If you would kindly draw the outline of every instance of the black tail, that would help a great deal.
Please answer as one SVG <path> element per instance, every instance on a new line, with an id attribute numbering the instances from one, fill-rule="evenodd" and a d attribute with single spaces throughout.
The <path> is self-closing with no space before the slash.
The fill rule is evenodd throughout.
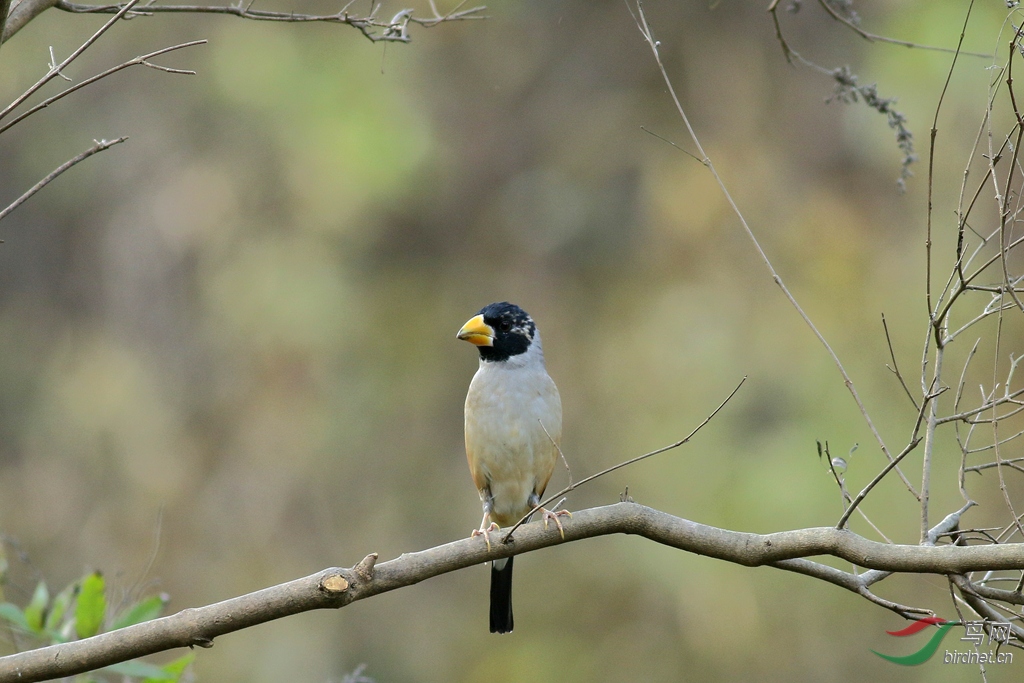
<path id="1" fill-rule="evenodd" d="M 490 633 L 508 633 L 513 630 L 512 587 L 513 557 L 508 557 L 501 569 L 497 568 L 498 563 L 492 563 L 490 591 Z"/>

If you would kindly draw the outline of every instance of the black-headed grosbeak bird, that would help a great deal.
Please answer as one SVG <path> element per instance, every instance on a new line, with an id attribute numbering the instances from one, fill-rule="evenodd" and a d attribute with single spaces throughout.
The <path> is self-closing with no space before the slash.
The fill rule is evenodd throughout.
<path id="1" fill-rule="evenodd" d="M 484 513 L 480 528 L 473 535 L 483 535 L 490 547 L 489 531 L 514 524 L 539 504 L 558 457 L 562 423 L 562 411 L 558 390 L 546 371 L 539 332 L 530 316 L 515 304 L 501 302 L 488 305 L 462 327 L 457 337 L 478 346 L 480 360 L 479 368 L 471 381 L 465 405 L 465 440 L 469 467 L 481 499 Z M 507 633 L 514 629 L 511 599 L 513 557 L 492 561 L 490 596 L 490 632 Z M 561 530 L 556 514 L 569 513 L 543 511 L 546 521 L 552 518 Z"/>

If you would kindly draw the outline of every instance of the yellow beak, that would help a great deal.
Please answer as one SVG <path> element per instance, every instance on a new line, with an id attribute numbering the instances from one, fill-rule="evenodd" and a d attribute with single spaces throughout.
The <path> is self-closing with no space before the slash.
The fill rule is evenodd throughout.
<path id="1" fill-rule="evenodd" d="M 482 315 L 477 315 L 468 321 L 460 330 L 457 335 L 457 339 L 467 341 L 477 346 L 493 346 L 495 334 L 494 329 L 485 323 Z"/>

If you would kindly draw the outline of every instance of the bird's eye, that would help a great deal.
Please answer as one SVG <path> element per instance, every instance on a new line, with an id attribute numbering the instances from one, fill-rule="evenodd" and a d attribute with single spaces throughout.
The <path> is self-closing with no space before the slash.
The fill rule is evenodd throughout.
<path id="1" fill-rule="evenodd" d="M 500 331 L 506 333 L 510 331 L 512 327 L 511 321 L 506 320 L 502 320 L 499 325 Z"/>

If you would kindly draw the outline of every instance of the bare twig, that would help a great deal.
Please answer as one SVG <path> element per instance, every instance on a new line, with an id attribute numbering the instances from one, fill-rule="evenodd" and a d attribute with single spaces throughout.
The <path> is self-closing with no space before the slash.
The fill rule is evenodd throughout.
<path id="1" fill-rule="evenodd" d="M 182 69 L 173 69 L 156 65 L 149 59 L 177 50 L 198 45 L 204 45 L 208 42 L 204 40 L 193 40 L 143 54 L 123 62 L 118 65 L 84 80 L 43 100 L 30 109 L 15 117 L 0 127 L 0 134 L 16 124 L 48 106 L 57 100 L 122 70 L 137 66 L 148 67 L 173 74 L 182 74 L 195 77 L 196 72 Z"/>
<path id="2" fill-rule="evenodd" d="M 463 1 L 453 10 L 442 15 L 432 3 L 433 16 L 417 17 L 408 8 L 396 14 L 390 21 L 376 16 L 378 5 L 367 15 L 360 16 L 347 13 L 351 2 L 335 14 L 320 15 L 252 9 L 252 3 L 221 6 L 176 4 L 161 5 L 150 3 L 134 11 L 132 15 L 148 15 L 162 13 L 214 14 L 228 15 L 251 20 L 298 23 L 329 23 L 347 25 L 357 29 L 370 41 L 411 42 L 407 25 L 411 23 L 426 27 L 431 27 L 447 22 L 484 19 L 485 5 L 463 10 L 459 9 L 466 1 Z M 64 0 L 55 0 L 55 6 L 59 9 L 73 13 L 110 13 L 118 11 L 123 5 L 119 3 L 100 5 L 81 4 Z"/>
<path id="3" fill-rule="evenodd" d="M 916 410 L 919 410 L 919 406 L 909 389 L 899 369 L 893 348 L 889 331 L 884 313 L 881 316 L 886 339 L 892 362 L 892 368 L 890 368 L 899 381 L 909 399 Z"/>
<path id="4" fill-rule="evenodd" d="M 74 92 L 90 85 L 119 71 L 133 66 L 140 65 L 175 74 L 195 75 L 195 71 L 172 68 L 154 64 L 148 61 L 158 56 L 177 50 L 207 43 L 206 39 L 201 39 L 187 42 L 157 50 L 134 58 L 104 71 L 80 82 L 50 97 L 20 114 L 0 127 L 0 133 L 4 132 L 31 115 Z"/>
<path id="5" fill-rule="evenodd" d="M 1024 393 L 1024 387 L 1015 391 L 1008 393 L 997 399 L 993 398 L 976 408 L 955 414 L 942 417 L 937 419 L 937 424 L 942 424 L 954 421 L 961 420 L 965 421 L 970 417 L 985 412 L 1005 403 L 1009 402 L 1014 398 Z M 1008 416 L 1006 415 L 1001 416 L 1002 419 Z M 1014 413 L 1019 412 L 1015 409 Z"/>
<path id="6" fill-rule="evenodd" d="M 538 420 L 541 426 L 549 440 L 555 448 L 558 453 L 567 473 L 570 487 L 573 482 L 572 472 L 568 462 L 558 442 L 553 439 L 541 420 Z"/>
<path id="7" fill-rule="evenodd" d="M 1017 639 L 1024 640 L 1024 628 L 1012 622 L 990 606 L 961 573 L 951 574 L 950 579 L 958 588 L 964 601 L 980 616 L 989 620 L 1008 624 L 1009 629 Z"/>
<path id="8" fill-rule="evenodd" d="M 655 40 L 652 30 L 648 24 L 642 3 L 637 1 L 637 14 L 633 17 L 644 39 L 652 51 L 654 58 L 677 111 L 698 151 L 704 165 L 708 168 L 726 199 L 768 270 L 773 280 L 802 319 L 825 349 L 842 376 L 845 385 L 849 391 L 876 441 L 891 465 L 893 458 L 881 435 L 875 426 L 852 381 L 835 352 L 787 287 L 767 256 L 732 196 L 700 142 L 684 110 L 660 56 L 660 41 Z M 901 470 L 895 469 L 911 494 L 919 499 L 919 495 Z"/>
<path id="9" fill-rule="evenodd" d="M 827 0 L 818 0 L 833 18 L 843 24 L 862 37 L 870 42 L 879 42 L 897 45 L 910 48 L 942 52 L 953 52 L 952 48 L 925 45 L 886 37 L 870 33 L 862 29 L 856 24 L 839 14 L 828 4 Z M 777 38 L 788 61 L 792 63 L 791 56 L 802 60 L 789 45 L 783 36 L 777 14 L 779 0 L 773 0 L 767 9 L 772 18 Z M 991 58 L 991 56 L 983 53 L 961 52 L 965 55 L 986 58 Z"/>
<path id="10" fill-rule="evenodd" d="M 1010 43 L 1009 57 L 1007 63 L 1007 79 L 1006 83 L 1013 112 L 1017 122 L 1017 137 L 1011 153 L 1011 162 L 1007 173 L 1006 186 L 1008 191 L 1011 185 L 1012 178 L 1017 166 L 1016 162 L 1019 154 L 1019 147 L 1024 136 L 1024 117 L 1018 107 L 1013 86 L 1012 67 L 1014 59 L 1024 27 L 1016 29 L 1015 34 Z M 1006 234 L 1006 226 L 1009 211 L 1000 205 L 1000 221 L 999 225 L 1000 245 L 999 251 L 1002 270 L 1003 282 L 1007 292 L 1020 310 L 1024 312 L 1024 305 L 1018 297 L 1011 283 L 1007 265 Z"/>
<path id="11" fill-rule="evenodd" d="M 971 0 L 964 21 L 956 48 L 941 92 L 935 110 L 930 134 L 927 193 L 926 232 L 926 302 L 929 314 L 933 316 L 932 321 L 933 326 L 937 326 L 939 318 L 935 318 L 932 303 L 931 278 L 932 258 L 932 226 L 935 146 L 938 129 L 937 124 L 947 90 L 960 53 L 973 6 L 975 0 Z M 835 18 L 843 21 L 825 1 L 820 1 Z M 937 343 L 941 346 L 943 341 L 937 337 Z"/>
<path id="12" fill-rule="evenodd" d="M 921 407 L 927 407 L 922 464 L 922 477 L 920 505 L 921 527 L 920 525 L 921 541 L 924 542 L 929 529 L 929 515 L 931 464 L 935 445 L 935 435 L 938 424 L 938 395 L 941 390 L 941 382 L 945 349 L 943 345 L 937 342 L 935 350 L 935 358 L 932 381 L 928 390 L 928 399 Z M 940 327 L 945 326 L 940 323 Z"/>
<path id="13" fill-rule="evenodd" d="M 860 504 L 868 494 L 892 469 L 896 468 L 899 462 L 915 448 L 920 442 L 922 438 L 915 438 L 905 447 L 903 451 L 899 454 L 882 469 L 862 490 L 853 501 L 836 524 L 836 529 L 843 529 L 853 511 L 857 509 Z"/>
<path id="14" fill-rule="evenodd" d="M 907 606 L 880 598 L 869 590 L 869 586 L 878 580 L 879 574 L 883 578 L 891 574 L 890 572 L 869 572 L 859 575 L 844 571 L 816 562 L 801 558 L 797 558 L 774 563 L 769 566 L 823 580 L 851 591 L 880 606 L 890 610 L 906 618 L 919 618 L 923 615 L 934 615 L 932 610 Z"/>
<path id="15" fill-rule="evenodd" d="M 831 456 L 827 440 L 824 445 L 818 440 L 817 445 L 819 458 L 825 457 L 828 463 L 829 469 L 840 490 L 842 499 L 844 513 L 852 498 L 845 483 L 845 479 L 836 469 L 836 460 Z M 857 507 L 857 512 L 872 529 L 884 540 L 888 543 L 893 542 L 889 538 L 867 515 L 862 508 Z M 849 458 L 859 445 L 855 444 L 847 458 Z M 848 465 L 844 460 L 841 464 L 844 468 Z"/>
<path id="16" fill-rule="evenodd" d="M 96 141 L 93 146 L 58 167 L 0 212 L 0 221 L 19 206 L 64 172 L 93 155 L 128 140 L 126 136 L 110 141 L 102 140 Z"/>
<path id="17" fill-rule="evenodd" d="M 818 0 L 818 4 L 835 20 L 839 22 L 861 37 L 870 42 L 880 42 L 912 48 L 951 53 L 960 52 L 959 49 L 924 45 L 874 34 L 865 30 L 836 11 L 827 0 Z M 992 58 L 989 54 L 970 52 L 961 52 L 961 54 L 985 58 Z"/>
<path id="18" fill-rule="evenodd" d="M 8 114 L 19 106 L 52 79 L 57 77 L 60 72 L 76 59 L 105 33 L 119 20 L 124 17 L 140 0 L 130 0 L 119 11 L 67 58 L 57 65 L 52 65 L 48 72 L 38 81 L 10 104 L 0 112 L 0 119 L 5 118 Z M 9 18 L 8 26 L 12 25 Z"/>
<path id="19" fill-rule="evenodd" d="M 508 543 L 512 541 L 512 536 L 518 528 L 524 524 L 533 514 L 553 501 L 591 481 L 637 462 L 679 447 L 687 443 L 706 425 L 713 419 L 736 394 L 748 378 L 744 376 L 728 396 L 699 424 L 684 438 L 676 442 L 624 461 L 584 478 L 578 482 L 570 484 L 538 504 L 518 521 L 502 538 L 502 543 Z"/>

